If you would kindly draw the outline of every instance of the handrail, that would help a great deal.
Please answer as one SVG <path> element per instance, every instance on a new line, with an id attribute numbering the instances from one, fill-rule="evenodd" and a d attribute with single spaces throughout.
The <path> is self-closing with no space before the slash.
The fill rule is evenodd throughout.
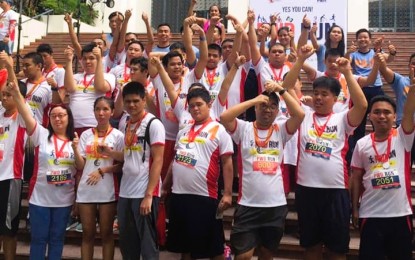
<path id="1" fill-rule="evenodd" d="M 34 19 L 35 19 L 43 15 L 51 13 L 54 11 L 53 9 L 49 9 L 44 12 L 33 17 L 32 17 L 29 19 L 22 22 L 20 23 L 22 24 Z"/>

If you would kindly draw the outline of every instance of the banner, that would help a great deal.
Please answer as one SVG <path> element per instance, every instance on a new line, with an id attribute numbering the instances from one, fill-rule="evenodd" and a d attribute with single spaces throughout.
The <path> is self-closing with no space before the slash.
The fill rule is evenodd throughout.
<path id="1" fill-rule="evenodd" d="M 277 16 L 276 28 L 278 29 L 285 26 L 290 28 L 294 32 L 295 38 L 295 42 L 296 44 L 301 33 L 301 25 L 303 17 L 306 13 L 312 24 L 317 24 L 318 28 L 316 35 L 319 43 L 324 44 L 328 30 L 334 24 L 336 24 L 343 28 L 345 43 L 347 42 L 347 7 L 348 9 L 347 0 L 298 0 L 294 1 L 290 0 L 250 0 L 250 9 L 254 10 L 256 17 L 256 25 L 270 22 L 270 16 L 274 14 Z M 316 55 L 314 55 L 307 61 L 316 67 Z"/>

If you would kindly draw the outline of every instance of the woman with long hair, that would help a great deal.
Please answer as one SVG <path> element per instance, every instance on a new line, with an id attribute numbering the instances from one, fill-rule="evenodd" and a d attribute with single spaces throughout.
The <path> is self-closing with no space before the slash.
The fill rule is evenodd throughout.
<path id="1" fill-rule="evenodd" d="M 97 122 L 97 126 L 84 131 L 81 135 L 78 148 L 74 151 L 81 159 L 80 165 L 83 170 L 78 185 L 76 202 L 77 202 L 83 229 L 81 252 L 82 259 L 93 259 L 94 246 L 94 242 L 96 231 L 96 217 L 98 212 L 100 233 L 102 242 L 103 258 L 105 260 L 113 259 L 114 254 L 113 222 L 116 212 L 116 204 L 118 197 L 118 185 L 116 176 L 113 173 L 121 170 L 121 165 L 105 153 L 104 147 L 108 147 L 115 151 L 122 151 L 124 139 L 124 135 L 116 129 L 112 128 L 109 121 L 114 111 L 114 101 L 107 97 L 98 97 L 94 103 L 94 112 Z"/>
<path id="2" fill-rule="evenodd" d="M 76 171 L 79 167 L 80 161 L 74 152 L 74 147 L 77 145 L 78 139 L 74 129 L 74 121 L 70 108 L 62 104 L 53 106 L 50 110 L 48 116 L 49 122 L 47 128 L 37 123 L 19 90 L 17 82 L 13 81 L 7 85 L 7 90 L 12 94 L 27 133 L 33 141 L 35 149 L 35 162 L 33 175 L 30 181 L 29 192 L 29 210 L 31 222 L 36 224 L 31 227 L 30 259 L 45 259 L 46 251 L 48 248 L 47 259 L 61 259 L 64 242 L 66 226 L 75 198 L 75 177 Z"/>

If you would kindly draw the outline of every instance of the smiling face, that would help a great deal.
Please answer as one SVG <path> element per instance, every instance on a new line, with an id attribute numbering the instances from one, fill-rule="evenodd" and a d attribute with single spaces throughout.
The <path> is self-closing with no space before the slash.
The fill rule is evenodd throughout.
<path id="1" fill-rule="evenodd" d="M 359 50 L 363 50 L 368 49 L 370 44 L 371 44 L 371 41 L 369 33 L 365 32 L 360 32 L 357 38 L 357 43 Z"/>
<path id="2" fill-rule="evenodd" d="M 160 26 L 157 31 L 157 37 L 159 44 L 167 44 L 170 42 L 171 35 L 171 31 L 169 27 L 165 25 L 164 26 Z"/>
<path id="3" fill-rule="evenodd" d="M 372 104 L 371 110 L 369 114 L 369 118 L 373 125 L 375 130 L 375 132 L 384 133 L 388 132 L 393 126 L 396 119 L 396 114 L 394 110 L 392 105 L 388 102 L 384 101 L 379 101 Z"/>
<path id="4" fill-rule="evenodd" d="M 276 103 L 271 99 L 269 99 L 268 103 L 264 103 L 256 105 L 255 108 L 256 120 L 259 126 L 269 126 L 274 122 L 279 110 L 278 104 Z"/>
<path id="5" fill-rule="evenodd" d="M 68 114 L 67 110 L 60 106 L 59 106 L 52 108 L 49 115 L 51 127 L 55 133 L 65 133 L 69 121 Z"/>
<path id="6" fill-rule="evenodd" d="M 313 103 L 314 109 L 317 113 L 322 115 L 326 115 L 332 112 L 334 104 L 335 104 L 337 100 L 337 96 L 333 93 L 332 93 L 328 87 L 316 87 L 313 91 Z"/>
<path id="7" fill-rule="evenodd" d="M 180 80 L 181 76 L 182 76 L 183 66 L 183 62 L 180 56 L 175 56 L 171 58 L 170 58 L 167 65 L 166 70 L 170 78 L 174 81 Z"/>

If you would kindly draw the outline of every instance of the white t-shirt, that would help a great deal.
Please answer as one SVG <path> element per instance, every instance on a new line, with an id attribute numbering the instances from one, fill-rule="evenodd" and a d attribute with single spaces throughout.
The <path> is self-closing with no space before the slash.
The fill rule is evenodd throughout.
<path id="1" fill-rule="evenodd" d="M 222 85 L 222 83 L 225 78 L 228 71 L 226 62 L 221 62 L 223 63 L 218 64 L 217 68 L 210 70 L 206 68 L 205 69 L 200 81 L 210 93 L 211 99 L 212 101 L 216 99 L 218 95 Z"/>
<path id="2" fill-rule="evenodd" d="M 42 74 L 45 79 L 50 78 L 54 78 L 55 82 L 56 81 L 58 89 L 59 88 L 64 87 L 64 81 L 65 69 L 57 65 L 54 67 L 49 71 L 42 70 Z"/>
<path id="3" fill-rule="evenodd" d="M 18 19 L 18 15 L 15 11 L 11 10 L 10 10 L 6 12 L 2 12 L 0 15 L 0 40 L 3 40 L 5 36 L 9 34 L 10 21 L 17 21 Z M 10 50 L 11 52 L 13 51 L 11 50 Z"/>
<path id="4" fill-rule="evenodd" d="M 292 66 L 290 62 L 285 62 L 281 69 L 273 68 L 262 56 L 257 64 L 254 64 L 254 66 L 255 72 L 258 78 L 258 90 L 260 95 L 264 90 L 265 92 L 265 84 L 267 80 L 273 80 L 277 82 L 282 82 L 285 74 L 288 73 Z"/>
<path id="5" fill-rule="evenodd" d="M 155 90 L 156 102 L 158 110 L 157 112 L 160 119 L 165 127 L 166 133 L 166 140 L 175 141 L 178 130 L 178 119 L 175 115 L 172 107 L 176 105 L 181 102 L 185 102 L 187 94 L 187 90 L 191 84 L 197 82 L 194 72 L 193 70 L 185 75 L 179 83 L 174 84 L 175 88 L 175 91 L 179 93 L 178 98 L 175 102 L 177 104 L 172 104 L 165 89 L 159 74 L 158 74 L 153 78 L 151 79 Z"/>
<path id="6" fill-rule="evenodd" d="M 22 179 L 22 172 L 24 160 L 24 150 L 25 144 L 27 137 L 26 132 L 24 128 L 20 127 L 17 113 L 11 116 L 6 117 L 3 110 L 0 114 L 0 181 L 11 179 Z"/>
<path id="7" fill-rule="evenodd" d="M 222 125 L 214 121 L 210 121 L 207 125 L 196 125 L 194 129 L 195 138 L 193 142 L 189 142 L 189 133 L 194 125 L 188 125 L 178 133 L 176 143 L 176 154 L 174 159 L 172 168 L 173 174 L 173 181 L 172 192 L 176 194 L 190 194 L 204 196 L 213 198 L 217 198 L 218 185 L 217 182 L 220 171 L 220 156 L 228 154 L 233 154 L 233 146 L 231 138 Z"/>
<path id="8" fill-rule="evenodd" d="M 245 83 L 248 75 L 249 69 L 250 71 L 251 62 L 247 62 L 243 64 L 245 65 L 240 66 L 238 70 L 237 71 L 228 93 L 227 100 L 227 108 L 233 107 L 234 106 L 245 101 L 244 90 Z"/>
<path id="9" fill-rule="evenodd" d="M 89 177 L 89 174 L 101 167 L 101 168 L 113 165 L 115 162 L 111 157 L 104 157 L 95 150 L 95 142 L 100 144 L 104 143 L 109 147 L 116 151 L 122 151 L 124 144 L 124 134 L 118 130 L 113 128 L 106 137 L 100 137 L 95 141 L 95 129 L 91 128 L 83 132 L 80 138 L 79 147 L 80 154 L 85 158 L 85 165 L 78 186 L 76 202 L 81 203 L 102 203 L 116 201 L 118 198 L 118 185 L 117 178 L 113 173 L 105 172 L 104 178 L 100 179 L 96 185 L 89 185 L 86 183 Z"/>
<path id="10" fill-rule="evenodd" d="M 127 83 L 130 82 L 130 66 L 129 68 L 125 62 L 124 64 L 118 65 L 115 67 L 111 69 L 109 73 L 114 75 L 116 79 L 116 87 L 119 91 L 120 87 Z"/>
<path id="11" fill-rule="evenodd" d="M 65 207 L 73 205 L 75 197 L 75 193 L 74 189 L 76 169 L 75 168 L 75 158 L 73 150 L 71 146 L 72 141 L 65 141 L 53 136 L 48 140 L 49 131 L 37 123 L 34 133 L 30 136 L 35 148 L 35 164 L 34 173 L 30 182 L 30 194 L 29 203 L 39 206 L 46 207 Z M 57 159 L 57 153 L 62 155 Z M 55 147 L 56 140 L 56 149 Z"/>
<path id="12" fill-rule="evenodd" d="M 240 186 L 238 204 L 251 207 L 273 207 L 286 205 L 286 200 L 284 192 L 282 173 L 281 171 L 283 156 L 283 148 L 285 144 L 291 137 L 286 128 L 286 123 L 278 124 L 273 124 L 272 131 L 268 144 L 264 147 L 257 146 L 255 140 L 254 127 L 254 123 L 237 119 L 235 131 L 231 134 L 234 141 L 237 145 L 239 154 L 238 159 L 238 165 L 242 165 L 242 169 L 238 169 Z M 258 136 L 263 142 L 268 135 L 268 129 L 264 130 L 258 129 Z"/>
<path id="13" fill-rule="evenodd" d="M 51 102 L 52 104 L 52 93 L 50 85 L 45 80 L 37 84 L 27 82 L 27 78 L 21 81 L 27 84 L 26 102 L 30 108 L 36 121 L 44 126 L 47 126 L 48 120 L 48 114 L 50 107 Z"/>
<path id="14" fill-rule="evenodd" d="M 318 137 L 317 132 L 314 128 L 313 117 L 315 115 L 313 111 L 304 106 L 305 113 L 305 117 L 299 129 L 298 157 L 297 170 L 297 183 L 303 186 L 319 188 L 339 188 L 341 189 L 348 188 L 348 177 L 347 164 L 345 158 L 346 153 L 348 149 L 348 136 L 351 135 L 356 127 L 350 126 L 347 115 L 348 115 L 348 110 L 341 113 L 332 113 L 331 115 L 323 117 L 315 116 L 317 124 L 322 128 L 326 122 L 327 124 L 320 138 Z"/>
<path id="15" fill-rule="evenodd" d="M 359 211 L 359 217 L 364 218 L 381 218 L 406 216 L 412 214 L 412 207 L 410 194 L 411 190 L 411 154 L 411 149 L 414 138 L 414 132 L 410 133 L 405 133 L 402 127 L 392 130 L 391 148 L 388 167 L 383 167 L 383 163 L 378 161 L 372 143 L 371 135 L 367 135 L 358 141 L 354 150 L 352 159 L 351 166 L 364 172 L 362 185 L 364 189 L 361 200 Z M 387 139 L 380 142 L 374 142 L 379 155 L 387 154 Z"/>
<path id="16" fill-rule="evenodd" d="M 75 128 L 92 127 L 96 126 L 97 124 L 96 118 L 95 118 L 93 105 L 96 99 L 99 97 L 107 95 L 110 96 L 115 87 L 115 78 L 113 74 L 104 73 L 104 78 L 109 84 L 111 89 L 109 93 L 99 92 L 95 91 L 94 84 L 95 75 L 93 74 L 78 73 L 74 75 L 75 87 L 76 88 L 74 92 L 70 93 L 70 101 L 69 105 L 73 113 Z"/>
<path id="17" fill-rule="evenodd" d="M 145 133 L 149 120 L 154 117 L 154 115 L 147 113 L 137 130 L 131 147 L 127 147 L 124 142 L 124 155 L 123 176 L 121 180 L 120 193 L 120 197 L 127 198 L 143 198 L 148 185 L 150 169 L 151 168 L 150 151 L 152 145 L 164 145 L 165 141 L 165 133 L 163 125 L 159 120 L 153 120 L 150 126 L 149 134 L 151 145 L 146 144 L 146 150 L 144 151 L 144 139 Z M 153 196 L 160 196 L 161 180 L 160 178 L 159 184 L 154 191 Z M 133 124 L 131 127 L 132 130 L 137 125 Z M 142 160 L 144 152 L 145 160 L 144 163 Z M 125 134 L 126 129 L 120 129 Z"/>

